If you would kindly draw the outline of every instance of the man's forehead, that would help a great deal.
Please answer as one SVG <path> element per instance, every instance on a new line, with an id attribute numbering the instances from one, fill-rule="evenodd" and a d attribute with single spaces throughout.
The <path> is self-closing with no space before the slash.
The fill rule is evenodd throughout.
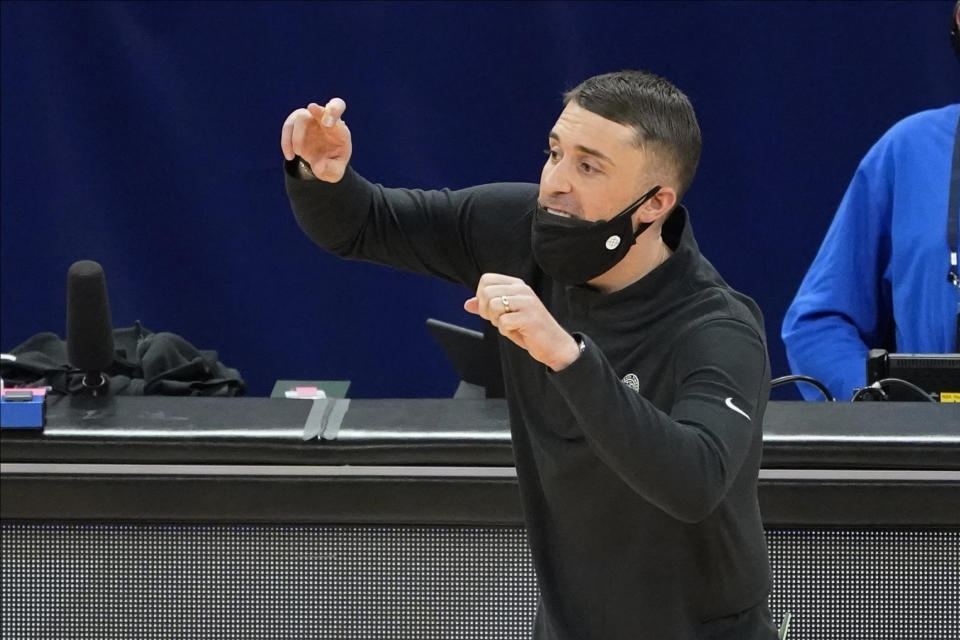
<path id="1" fill-rule="evenodd" d="M 610 120 L 588 110 L 571 101 L 560 115 L 548 136 L 565 144 L 582 145 L 609 155 L 616 153 L 627 147 L 636 147 L 635 142 L 636 132 L 632 127 Z"/>
<path id="2" fill-rule="evenodd" d="M 615 164 L 614 160 L 598 149 L 586 146 L 587 145 L 577 144 L 574 148 L 582 152 L 596 157 L 610 164 Z M 553 140 L 561 142 L 560 137 L 554 130 L 548 136 Z"/>

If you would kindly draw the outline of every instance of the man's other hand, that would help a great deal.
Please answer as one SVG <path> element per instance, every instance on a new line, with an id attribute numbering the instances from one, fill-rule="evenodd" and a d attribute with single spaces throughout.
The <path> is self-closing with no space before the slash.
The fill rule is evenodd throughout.
<path id="1" fill-rule="evenodd" d="M 530 287 L 521 279 L 501 274 L 487 273 L 481 277 L 475 296 L 465 302 L 464 307 L 468 312 L 476 314 L 489 321 L 499 329 L 500 333 L 525 350 L 536 360 L 557 371 L 569 366 L 580 354 L 580 348 L 576 341 L 553 317 Z"/>

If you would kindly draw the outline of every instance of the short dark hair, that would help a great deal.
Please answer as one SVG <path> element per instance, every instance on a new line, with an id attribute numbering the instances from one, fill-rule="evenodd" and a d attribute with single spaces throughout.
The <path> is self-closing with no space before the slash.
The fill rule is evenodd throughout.
<path id="1" fill-rule="evenodd" d="M 692 105 L 686 95 L 665 79 L 643 70 L 625 70 L 591 77 L 564 94 L 564 105 L 574 102 L 579 106 L 609 120 L 634 128 L 637 134 L 635 141 L 638 147 L 659 153 L 674 165 L 678 181 L 678 199 L 686 192 L 692 182 L 700 158 L 702 146 L 700 129 Z"/>

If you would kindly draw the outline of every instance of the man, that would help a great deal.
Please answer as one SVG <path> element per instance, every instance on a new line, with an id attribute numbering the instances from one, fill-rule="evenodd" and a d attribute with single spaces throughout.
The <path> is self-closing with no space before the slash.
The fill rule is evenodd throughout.
<path id="1" fill-rule="evenodd" d="M 866 384 L 866 361 L 869 348 L 882 348 L 892 352 L 917 353 L 946 353 L 960 350 L 960 280 L 957 273 L 957 232 L 950 233 L 947 221 L 958 217 L 957 189 L 960 173 L 950 174 L 959 141 L 960 104 L 955 104 L 911 115 L 890 128 L 864 156 L 842 200 L 817 255 L 784 318 L 782 334 L 793 373 L 814 377 L 824 384 L 836 398 L 846 400 Z M 951 17 L 953 49 L 960 60 L 960 2 L 956 3 Z M 808 401 L 822 398 L 818 389 L 801 385 L 800 391 Z"/>
<path id="2" fill-rule="evenodd" d="M 761 425 L 769 389 L 769 369 L 760 313 L 752 300 L 730 289 L 698 251 L 681 197 L 692 180 L 700 156 L 700 133 L 690 101 L 669 82 L 646 72 L 619 72 L 589 79 L 565 95 L 565 106 L 550 134 L 540 184 L 494 184 L 452 192 L 388 189 L 368 183 L 348 166 L 353 149 L 341 99 L 293 111 L 281 131 L 288 193 L 299 225 L 321 247 L 345 257 L 373 261 L 462 283 L 476 293 L 464 306 L 498 327 L 517 472 L 540 593 L 535 638 L 548 639 L 775 638 L 767 607 L 770 573 L 756 494 L 761 448 Z"/>

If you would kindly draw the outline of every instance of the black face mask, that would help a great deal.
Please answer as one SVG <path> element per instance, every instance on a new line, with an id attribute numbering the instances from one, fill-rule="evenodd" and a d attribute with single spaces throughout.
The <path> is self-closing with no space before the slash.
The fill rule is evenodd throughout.
<path id="1" fill-rule="evenodd" d="M 599 221 L 588 221 L 551 214 L 537 205 L 533 220 L 532 233 L 532 247 L 534 258 L 544 272 L 560 283 L 566 285 L 580 285 L 606 272 L 623 259 L 640 234 L 653 223 L 641 223 L 634 232 L 631 219 L 633 213 L 660 190 L 661 186 L 656 186 L 609 220 Z"/>

